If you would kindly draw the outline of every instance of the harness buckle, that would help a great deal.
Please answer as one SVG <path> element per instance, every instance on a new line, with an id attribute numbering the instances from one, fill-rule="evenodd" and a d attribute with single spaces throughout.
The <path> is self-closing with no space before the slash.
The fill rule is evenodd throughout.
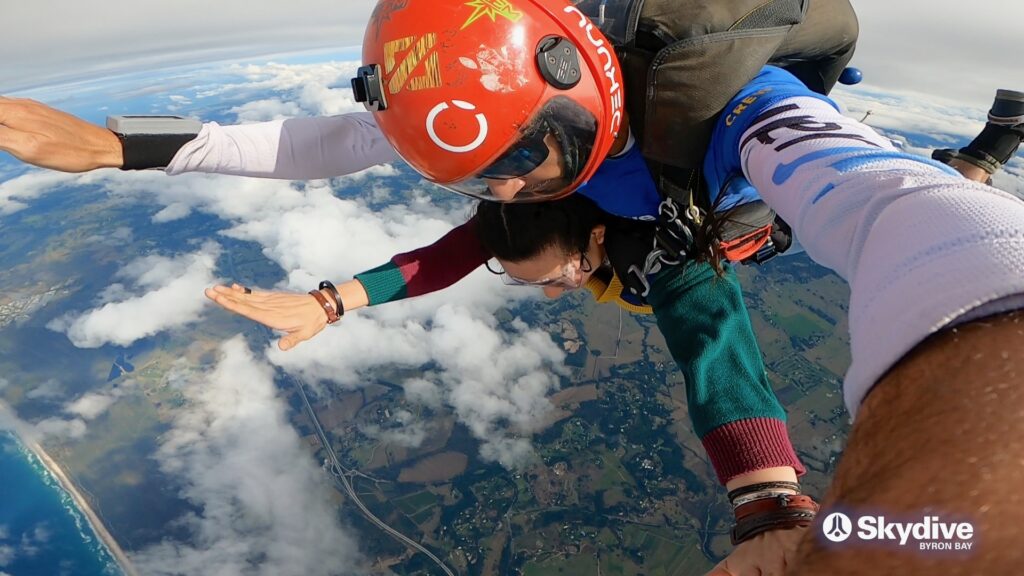
<path id="1" fill-rule="evenodd" d="M 770 237 L 759 250 L 742 263 L 761 265 L 773 259 L 781 253 Z"/>
<path id="2" fill-rule="evenodd" d="M 624 284 L 629 287 L 630 292 L 643 298 L 647 297 L 651 288 L 648 277 L 661 271 L 662 267 L 679 265 L 688 257 L 694 246 L 694 237 L 689 224 L 683 218 L 693 221 L 695 214 L 690 210 L 681 213 L 679 205 L 670 198 L 666 198 L 659 205 L 657 223 L 651 249 L 646 256 L 642 267 L 635 264 L 629 266 Z M 699 212 L 695 215 L 699 220 Z"/>
<path id="3" fill-rule="evenodd" d="M 643 267 L 638 266 L 634 264 L 629 267 L 627 271 L 627 278 L 624 285 L 629 287 L 630 292 L 645 299 L 650 291 L 650 284 L 647 277 L 660 271 L 663 263 L 671 265 L 670 263 L 664 260 L 665 252 L 657 246 L 657 239 L 655 239 L 653 248 L 646 256 Z M 639 285 L 640 290 L 636 289 Z"/>
<path id="4" fill-rule="evenodd" d="M 666 198 L 659 205 L 657 226 L 655 233 L 655 248 L 662 250 L 662 261 L 671 265 L 677 264 L 687 257 L 692 251 L 695 243 L 693 233 L 690 226 L 681 216 L 679 205 L 670 198 Z M 692 220 L 692 213 L 688 210 L 682 214 Z M 671 258 L 665 258 L 666 253 Z"/>

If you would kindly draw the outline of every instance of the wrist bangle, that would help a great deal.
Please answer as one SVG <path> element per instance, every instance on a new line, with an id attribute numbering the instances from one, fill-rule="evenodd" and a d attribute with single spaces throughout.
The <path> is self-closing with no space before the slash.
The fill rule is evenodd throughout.
<path id="1" fill-rule="evenodd" d="M 321 306 L 324 310 L 327 316 L 327 324 L 332 324 L 338 321 L 339 317 L 331 305 L 319 290 L 312 290 L 308 292 Z"/>
<path id="2" fill-rule="evenodd" d="M 798 482 L 782 481 L 767 481 L 740 487 L 728 492 L 728 498 L 731 502 L 743 495 L 770 489 L 787 489 L 792 490 L 798 494 L 802 493 Z"/>
<path id="3" fill-rule="evenodd" d="M 335 304 L 335 310 L 338 317 L 344 316 L 345 312 L 344 305 L 339 292 L 333 283 L 327 280 L 319 282 L 318 290 L 328 289 L 333 296 Z"/>
<path id="4" fill-rule="evenodd" d="M 796 496 L 791 490 L 769 489 L 750 493 L 738 496 L 731 501 L 734 509 L 754 501 L 783 496 L 789 497 Z"/>

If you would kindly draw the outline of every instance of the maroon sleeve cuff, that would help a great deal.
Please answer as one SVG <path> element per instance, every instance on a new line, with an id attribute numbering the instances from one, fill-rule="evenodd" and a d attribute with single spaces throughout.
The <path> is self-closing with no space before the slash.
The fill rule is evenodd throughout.
<path id="1" fill-rule="evenodd" d="M 450 286 L 470 273 L 489 259 L 490 255 L 483 249 L 475 230 L 475 218 L 452 230 L 434 244 L 413 251 L 393 256 L 392 261 L 406 282 L 406 297 L 413 297 L 433 292 Z"/>
<path id="2" fill-rule="evenodd" d="M 785 422 L 772 418 L 755 418 L 732 422 L 721 426 L 708 433 L 702 440 L 719 480 L 723 485 L 737 476 L 767 468 L 788 466 L 794 468 L 798 476 L 807 472 L 797 456 L 790 440 Z"/>

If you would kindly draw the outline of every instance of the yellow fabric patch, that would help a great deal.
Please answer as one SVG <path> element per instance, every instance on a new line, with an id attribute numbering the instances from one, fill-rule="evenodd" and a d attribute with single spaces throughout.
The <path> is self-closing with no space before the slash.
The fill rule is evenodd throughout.
<path id="1" fill-rule="evenodd" d="M 597 303 L 613 303 L 625 310 L 632 313 L 643 314 L 652 314 L 653 311 L 650 305 L 645 305 L 641 306 L 630 303 L 622 299 L 622 295 L 624 287 L 617 275 L 612 274 L 610 281 L 605 281 L 597 277 L 597 275 L 592 275 L 585 286 L 593 295 Z"/>

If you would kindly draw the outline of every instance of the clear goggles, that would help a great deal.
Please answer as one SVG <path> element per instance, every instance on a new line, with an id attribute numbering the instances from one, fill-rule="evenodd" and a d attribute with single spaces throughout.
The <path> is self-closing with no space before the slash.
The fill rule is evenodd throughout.
<path id="1" fill-rule="evenodd" d="M 535 280 L 529 280 L 516 277 L 506 272 L 496 260 L 489 261 L 485 264 L 490 273 L 501 276 L 504 284 L 512 286 L 547 287 L 558 287 L 573 290 L 581 287 L 585 273 L 593 271 L 592 265 L 584 252 L 582 253 L 578 262 L 573 260 L 564 264 L 559 275 Z"/>
<path id="2" fill-rule="evenodd" d="M 597 122 L 592 114 L 569 98 L 556 96 L 520 131 L 520 137 L 487 166 L 470 178 L 456 182 L 441 184 L 447 188 L 461 194 L 484 200 L 504 202 L 531 202 L 555 199 L 565 195 L 586 166 L 597 136 Z"/>

